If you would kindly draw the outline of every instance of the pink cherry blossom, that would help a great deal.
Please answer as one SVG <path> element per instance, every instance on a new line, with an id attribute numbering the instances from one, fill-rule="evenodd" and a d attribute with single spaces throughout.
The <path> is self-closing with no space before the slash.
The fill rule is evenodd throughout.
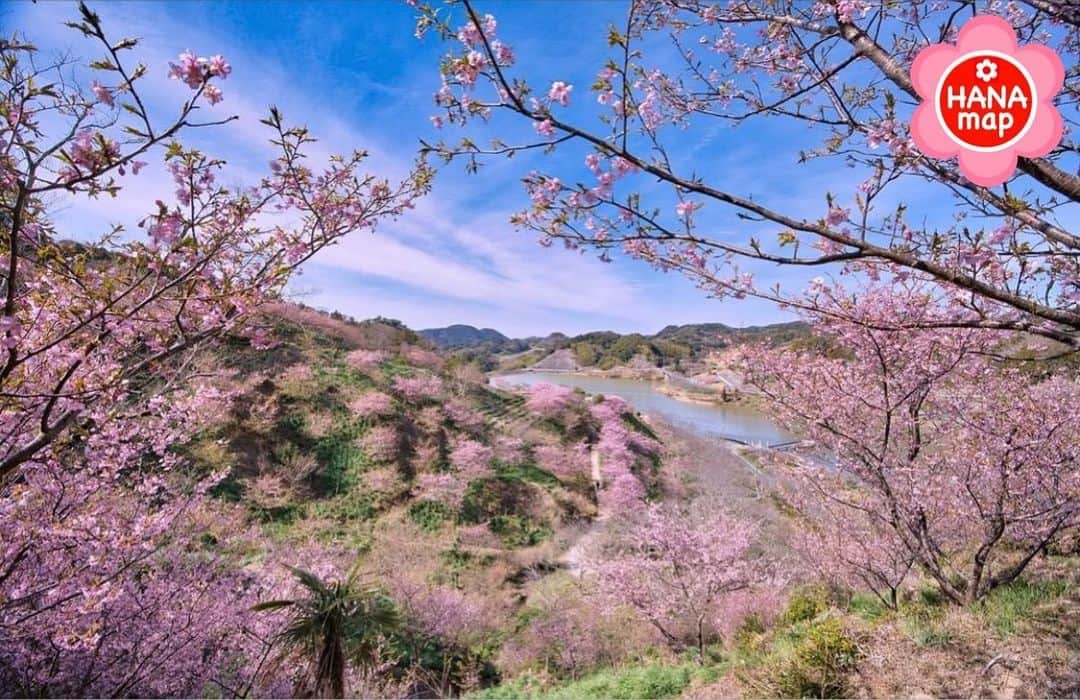
<path id="1" fill-rule="evenodd" d="M 217 86 L 211 85 L 207 85 L 204 91 L 204 94 L 211 105 L 215 105 L 223 100 L 222 91 Z"/>
<path id="2" fill-rule="evenodd" d="M 544 382 L 540 382 L 530 387 L 529 396 L 526 402 L 526 407 L 533 413 L 546 417 L 555 416 L 571 405 L 575 399 L 575 393 L 573 389 L 565 386 Z"/>
<path id="3" fill-rule="evenodd" d="M 224 79 L 231 73 L 232 69 L 230 65 L 225 60 L 221 55 L 214 55 L 209 60 L 207 65 L 210 75 Z"/>
<path id="4" fill-rule="evenodd" d="M 349 366 L 362 371 L 366 371 L 377 369 L 388 357 L 387 352 L 359 349 L 349 352 L 346 356 L 345 361 Z"/>
<path id="5" fill-rule="evenodd" d="M 112 91 L 99 83 L 98 81 L 94 80 L 91 84 L 91 89 L 93 92 L 97 101 L 111 107 L 115 104 Z"/>
<path id="6" fill-rule="evenodd" d="M 361 445 L 366 455 L 375 462 L 392 462 L 398 457 L 400 446 L 399 433 L 395 427 L 387 425 L 380 425 L 368 429 L 361 439 Z"/>
<path id="7" fill-rule="evenodd" d="M 369 391 L 353 401 L 349 405 L 350 411 L 356 415 L 366 418 L 374 418 L 387 416 L 392 414 L 394 410 L 394 406 L 392 398 L 388 395 L 379 391 Z"/>
<path id="8" fill-rule="evenodd" d="M 551 86 L 548 93 L 549 99 L 566 107 L 569 103 L 569 99 L 573 86 L 561 81 L 554 81 Z"/>
<path id="9" fill-rule="evenodd" d="M 538 134 L 548 138 L 554 137 L 556 132 L 553 123 L 549 118 L 533 122 L 534 128 Z"/>
<path id="10" fill-rule="evenodd" d="M 178 63 L 170 63 L 169 78 L 183 81 L 191 89 L 197 89 L 202 86 L 205 79 L 204 69 L 205 59 L 200 59 L 189 50 L 179 54 Z"/>
<path id="11" fill-rule="evenodd" d="M 464 439 L 457 442 L 451 453 L 450 460 L 454 468 L 466 475 L 466 479 L 473 478 L 486 472 L 490 466 L 494 453 L 491 448 L 473 439 Z"/>
<path id="12" fill-rule="evenodd" d="M 0 411 L 0 531 L 0 689 L 18 696 L 195 696 L 217 683 L 257 695 L 293 692 L 293 669 L 255 674 L 281 627 L 280 616 L 252 613 L 255 602 L 294 594 L 279 575 L 285 562 L 331 572 L 343 568 L 326 546 L 313 553 L 291 542 L 283 560 L 273 543 L 261 538 L 261 564 L 240 565 L 234 556 L 262 534 L 252 531 L 245 510 L 224 505 L 209 492 L 229 474 L 216 463 L 194 469 L 185 447 L 212 426 L 220 426 L 241 397 L 230 372 L 204 352 L 235 352 L 216 346 L 225 338 L 248 340 L 252 349 L 269 347 L 279 339 L 268 324 L 298 263 L 287 252 L 300 247 L 315 253 L 348 234 L 404 212 L 424 190 L 428 174 L 396 185 L 362 172 L 363 155 L 341 156 L 316 169 L 303 158 L 313 138 L 269 114 L 266 134 L 280 153 L 270 171 L 245 185 L 227 170 L 228 188 L 215 185 L 225 163 L 185 144 L 197 105 L 179 99 L 174 111 L 158 99 L 149 114 L 137 78 L 122 86 L 131 109 L 96 120 L 83 90 L 53 74 L 29 43 L 20 49 L 4 48 L 1 142 L 22 147 L 1 149 L 0 188 L 18 225 L 18 255 L 9 256 L 15 278 L 0 323 L 6 365 L 0 384 L 5 401 Z M 116 195 L 126 186 L 120 175 L 153 167 L 174 180 L 171 196 L 146 201 L 143 236 L 59 229 L 54 209 L 74 197 Z M 142 69 L 123 63 L 133 42 L 110 42 L 99 17 L 82 6 L 73 25 L 102 50 L 111 51 L 113 70 L 136 76 Z M 198 90 L 230 72 L 222 59 L 204 61 L 187 52 L 172 68 L 172 77 Z M 25 91 L 32 84 L 51 84 L 51 90 Z M 103 104 L 107 87 L 90 87 Z"/>
<path id="13" fill-rule="evenodd" d="M 444 387 L 442 380 L 435 376 L 427 375 L 421 375 L 414 377 L 395 377 L 393 381 L 393 388 L 408 402 L 415 403 L 439 398 L 443 395 Z"/>
<path id="14" fill-rule="evenodd" d="M 602 591 L 616 601 L 629 605 L 659 630 L 667 641 L 677 649 L 690 647 L 703 657 L 706 645 L 718 639 L 722 630 L 735 628 L 753 609 L 753 599 L 742 594 L 754 587 L 768 588 L 770 582 L 764 562 L 754 560 L 750 551 L 754 534 L 752 526 L 726 514 L 714 504 L 699 503 L 688 513 L 653 505 L 629 526 L 616 552 L 593 558 L 589 566 L 596 569 Z"/>
<path id="15" fill-rule="evenodd" d="M 827 465 L 805 464 L 791 496 L 818 526 L 808 548 L 831 558 L 822 568 L 844 565 L 850 580 L 861 578 L 889 604 L 896 606 L 896 590 L 914 565 L 933 577 L 946 597 L 959 603 L 979 599 L 995 587 L 1021 575 L 1031 555 L 1075 523 L 1080 484 L 1070 467 L 1080 455 L 1080 422 L 1063 407 L 1078 405 L 1080 384 L 1074 376 L 1054 372 L 1037 379 L 990 359 L 984 349 L 995 345 L 994 331 L 962 328 L 926 328 L 958 312 L 948 301 L 934 300 L 925 281 L 910 279 L 887 286 L 866 284 L 853 295 L 836 285 L 816 284 L 816 310 L 808 317 L 831 346 L 845 348 L 843 358 L 793 349 L 748 349 L 742 365 L 790 428 L 811 439 L 836 458 Z M 1006 541 L 1016 556 L 1000 551 Z"/>

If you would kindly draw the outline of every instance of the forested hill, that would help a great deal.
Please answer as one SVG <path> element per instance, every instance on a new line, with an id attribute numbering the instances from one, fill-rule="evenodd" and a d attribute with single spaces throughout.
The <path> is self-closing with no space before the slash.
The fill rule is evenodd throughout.
<path id="1" fill-rule="evenodd" d="M 487 345 L 501 347 L 512 340 L 496 330 L 489 328 L 479 329 L 473 326 L 461 324 L 455 324 L 446 327 L 425 329 L 418 331 L 419 335 L 429 340 L 442 349 L 450 350 Z"/>
<path id="2" fill-rule="evenodd" d="M 533 364 L 558 351 L 570 351 L 579 366 L 607 369 L 637 360 L 656 366 L 676 366 L 683 361 L 699 360 L 712 351 L 747 342 L 763 341 L 775 344 L 786 343 L 806 334 L 809 330 L 803 322 L 791 322 L 778 324 L 737 328 L 718 323 L 668 325 L 652 336 L 637 333 L 621 334 L 610 331 L 594 331 L 571 337 L 561 333 L 554 333 L 542 338 L 511 339 L 491 329 L 477 329 L 471 326 L 455 325 L 444 328 L 420 330 L 419 334 L 436 344 L 439 348 L 457 353 L 489 368 L 513 355 L 513 361 L 523 366 Z"/>

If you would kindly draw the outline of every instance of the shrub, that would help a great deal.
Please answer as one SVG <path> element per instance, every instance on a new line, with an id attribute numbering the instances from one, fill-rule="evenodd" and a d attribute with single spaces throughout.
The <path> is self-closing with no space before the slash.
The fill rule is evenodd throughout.
<path id="1" fill-rule="evenodd" d="M 813 619 L 828 609 L 828 596 L 826 590 L 817 586 L 801 588 L 793 593 L 785 610 L 782 617 L 782 622 L 788 626 Z"/>
<path id="2" fill-rule="evenodd" d="M 453 514 L 452 510 L 446 505 L 437 501 L 421 500 L 411 505 L 408 512 L 411 519 L 424 530 L 430 532 L 439 530 L 447 520 L 451 518 Z"/>
<path id="3" fill-rule="evenodd" d="M 379 511 L 379 502 L 371 493 L 353 491 L 315 505 L 315 512 L 321 516 L 342 523 L 371 520 L 377 516 Z"/>
<path id="4" fill-rule="evenodd" d="M 760 644 L 760 642 L 767 629 L 761 615 L 757 613 L 750 613 L 741 623 L 735 633 L 734 638 L 736 645 L 749 649 L 757 648 Z"/>
<path id="5" fill-rule="evenodd" d="M 473 481 L 469 484 L 463 499 L 460 517 L 461 522 L 476 524 L 485 522 L 494 516 L 520 512 L 527 509 L 533 498 L 533 487 L 523 480 L 496 476 Z"/>
<path id="6" fill-rule="evenodd" d="M 551 472 L 527 462 L 523 462 L 515 464 L 500 464 L 496 466 L 497 473 L 502 477 L 508 479 L 518 479 L 546 486 L 557 486 L 560 482 Z"/>
<path id="7" fill-rule="evenodd" d="M 497 515 L 490 520 L 489 527 L 495 534 L 499 535 L 505 545 L 509 547 L 519 547 L 532 546 L 538 544 L 548 537 L 551 533 L 549 528 L 535 523 L 525 516 L 516 515 Z"/>
<path id="8" fill-rule="evenodd" d="M 626 667 L 603 671 L 562 687 L 551 695 L 557 698 L 595 698 L 640 699 L 669 698 L 679 696 L 693 680 L 693 670 L 690 665 L 674 666 L 654 664 L 641 667 Z"/>
<path id="9" fill-rule="evenodd" d="M 844 697 L 851 695 L 848 679 L 850 672 L 854 669 L 858 653 L 858 646 L 845 633 L 838 618 L 828 618 L 811 626 L 796 647 L 792 656 L 781 666 L 776 685 L 777 694 L 784 697 L 808 697 L 821 698 Z"/>

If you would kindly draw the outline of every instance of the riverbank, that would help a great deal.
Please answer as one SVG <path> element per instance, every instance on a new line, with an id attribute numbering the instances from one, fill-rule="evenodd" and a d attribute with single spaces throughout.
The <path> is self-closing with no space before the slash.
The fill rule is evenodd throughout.
<path id="1" fill-rule="evenodd" d="M 579 367 L 572 369 L 557 369 L 538 367 L 492 372 L 489 377 L 494 377 L 524 374 L 555 374 L 569 376 L 627 380 L 648 383 L 658 392 L 684 402 L 712 405 L 758 405 L 758 396 L 744 387 L 733 386 L 723 381 L 706 384 L 676 372 L 657 367 L 639 368 L 624 366 L 620 366 L 604 370 L 590 367 Z"/>
<path id="2" fill-rule="evenodd" d="M 566 372 L 520 372 L 491 375 L 489 380 L 493 385 L 508 388 L 515 386 L 530 386 L 540 383 L 554 383 L 581 389 L 589 393 L 616 395 L 626 400 L 638 410 L 712 437 L 719 437 L 742 443 L 769 445 L 789 441 L 793 437 L 773 422 L 769 416 L 758 408 L 753 396 L 746 400 L 722 402 L 688 400 L 694 396 L 689 391 L 680 394 L 664 390 L 671 385 L 638 378 L 614 377 Z"/>

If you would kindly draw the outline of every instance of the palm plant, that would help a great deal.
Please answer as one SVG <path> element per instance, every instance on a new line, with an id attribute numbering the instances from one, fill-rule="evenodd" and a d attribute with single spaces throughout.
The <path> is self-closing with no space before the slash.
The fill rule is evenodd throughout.
<path id="1" fill-rule="evenodd" d="M 393 602 L 377 588 L 359 584 L 355 567 L 343 581 L 325 582 L 313 573 L 289 566 L 307 595 L 300 599 L 266 601 L 255 606 L 254 610 L 292 609 L 292 615 L 287 626 L 279 635 L 288 650 L 299 652 L 312 660 L 313 692 L 316 697 L 344 698 L 347 667 L 350 661 L 364 667 L 377 661 L 380 639 L 397 629 L 400 623 L 400 616 Z"/>

